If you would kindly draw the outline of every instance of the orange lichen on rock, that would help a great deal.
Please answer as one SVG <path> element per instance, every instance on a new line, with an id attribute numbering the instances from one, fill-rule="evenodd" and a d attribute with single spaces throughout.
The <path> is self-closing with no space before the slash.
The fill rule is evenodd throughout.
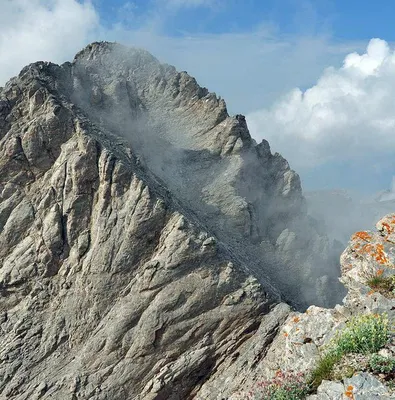
<path id="1" fill-rule="evenodd" d="M 353 264 L 349 263 L 345 265 L 344 266 L 343 268 L 345 272 L 347 272 L 351 270 L 352 269 L 352 265 Z"/>
<path id="2" fill-rule="evenodd" d="M 370 241 L 371 240 L 371 236 L 365 231 L 359 231 L 361 232 L 356 232 L 352 237 L 353 240 L 357 239 L 361 239 L 366 241 Z"/>
<path id="3" fill-rule="evenodd" d="M 388 215 L 378 222 L 376 226 L 379 231 L 384 238 L 385 241 L 394 242 L 395 224 L 395 216 L 394 214 L 392 215 Z"/>
<path id="4" fill-rule="evenodd" d="M 379 269 L 377 272 L 377 276 L 380 276 L 384 273 L 384 269 Z"/>
<path id="5" fill-rule="evenodd" d="M 370 253 L 374 251 L 374 246 L 371 244 L 367 244 L 362 247 L 361 251 L 366 253 Z"/>
<path id="6" fill-rule="evenodd" d="M 381 264 L 385 264 L 389 263 L 389 261 L 385 254 L 384 250 L 384 246 L 381 244 L 376 244 L 376 246 L 375 253 L 371 255 L 376 259 L 377 263 L 378 262 Z"/>
<path id="7" fill-rule="evenodd" d="M 388 234 L 390 234 L 394 232 L 394 227 L 393 227 L 389 224 L 385 222 L 382 223 L 383 228 L 387 231 Z"/>
<path id="8" fill-rule="evenodd" d="M 389 264 L 389 260 L 384 251 L 384 245 L 380 243 L 373 244 L 369 243 L 362 246 L 362 247 L 357 245 L 353 247 L 355 248 L 354 249 L 358 254 L 363 255 L 369 255 L 377 262 L 381 264 Z"/>
<path id="9" fill-rule="evenodd" d="M 293 320 L 294 323 L 298 323 L 300 320 L 300 318 L 298 317 L 294 317 Z"/>
<path id="10" fill-rule="evenodd" d="M 346 390 L 345 393 L 345 395 L 347 398 L 354 399 L 354 396 L 353 391 L 354 387 L 351 385 L 349 385 Z"/>

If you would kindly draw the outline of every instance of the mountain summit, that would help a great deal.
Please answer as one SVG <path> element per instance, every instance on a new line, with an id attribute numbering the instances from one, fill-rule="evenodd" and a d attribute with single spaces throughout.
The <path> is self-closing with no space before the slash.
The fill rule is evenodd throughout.
<path id="1" fill-rule="evenodd" d="M 0 91 L 0 321 L 2 332 L 0 376 L 1 399 L 184 399 L 193 394 L 223 360 L 236 356 L 238 347 L 265 319 L 267 331 L 260 338 L 268 343 L 290 310 L 283 300 L 302 310 L 310 304 L 331 305 L 341 298 L 344 288 L 336 282 L 339 272 L 336 252 L 317 222 L 307 215 L 299 177 L 280 154 L 272 154 L 268 142 L 257 143 L 251 138 L 243 115 L 229 116 L 224 101 L 198 85 L 192 77 L 158 61 L 147 52 L 111 43 L 93 43 L 77 54 L 73 62 L 60 65 L 40 61 L 26 67 Z"/>
<path id="2" fill-rule="evenodd" d="M 328 304 L 340 299 L 336 287 L 339 273 L 338 258 L 339 251 L 333 252 L 330 243 L 316 222 L 307 217 L 299 176 L 291 170 L 286 160 L 277 153 L 273 155 L 266 140 L 258 145 L 250 136 L 244 116 L 229 117 L 224 101 L 200 86 L 185 72 L 178 73 L 174 67 L 160 64 L 155 58 L 145 51 L 108 43 L 94 43 L 78 54 L 70 68 L 69 98 L 108 139 L 113 135 L 123 140 L 120 150 L 130 149 L 142 167 L 164 186 L 187 212 L 192 212 L 224 245 L 241 259 L 262 283 L 271 279 L 284 296 L 296 305 Z M 330 292 L 324 288 L 329 281 Z"/>

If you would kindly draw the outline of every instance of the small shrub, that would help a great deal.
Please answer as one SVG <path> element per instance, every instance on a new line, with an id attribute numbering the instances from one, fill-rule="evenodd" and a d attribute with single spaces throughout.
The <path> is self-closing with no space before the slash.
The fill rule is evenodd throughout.
<path id="1" fill-rule="evenodd" d="M 342 355 L 350 353 L 354 353 L 369 354 L 377 352 L 386 344 L 390 336 L 389 323 L 388 318 L 385 316 L 374 314 L 372 315 L 364 315 L 354 318 L 346 325 L 345 329 L 338 333 L 333 340 L 333 351 L 340 353 Z"/>
<path id="2" fill-rule="evenodd" d="M 395 392 L 395 378 L 390 380 L 389 380 L 385 383 L 388 388 L 391 392 Z"/>
<path id="3" fill-rule="evenodd" d="M 375 314 L 373 315 L 363 315 L 354 318 L 347 323 L 345 328 L 337 333 L 330 343 L 326 352 L 319 362 L 317 366 L 312 373 L 309 382 L 313 388 L 317 388 L 323 380 L 327 380 L 331 379 L 334 367 L 344 356 L 351 353 L 366 354 L 370 354 L 378 352 L 388 341 L 390 337 L 389 319 L 385 316 Z"/>
<path id="4" fill-rule="evenodd" d="M 370 357 L 369 362 L 369 366 L 372 372 L 379 373 L 387 374 L 395 372 L 395 358 L 391 357 L 384 357 L 378 354 L 374 354 Z"/>
<path id="5" fill-rule="evenodd" d="M 278 371 L 274 379 L 258 382 L 254 390 L 249 393 L 249 399 L 254 400 L 300 400 L 305 399 L 311 388 L 306 382 L 305 375 L 302 373 L 295 373 L 291 371 L 286 372 Z"/>

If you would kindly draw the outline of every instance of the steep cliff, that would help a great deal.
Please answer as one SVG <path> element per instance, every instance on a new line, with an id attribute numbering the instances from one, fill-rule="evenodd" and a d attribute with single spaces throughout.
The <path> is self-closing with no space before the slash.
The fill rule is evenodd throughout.
<path id="1" fill-rule="evenodd" d="M 310 303 L 329 304 L 340 298 L 341 286 L 336 284 L 338 271 L 330 242 L 306 214 L 299 178 L 280 155 L 271 153 L 267 141 L 257 145 L 250 136 L 243 116 L 229 117 L 224 101 L 200 87 L 188 74 L 162 64 L 146 52 L 108 43 L 94 43 L 78 54 L 73 62 L 59 65 L 39 62 L 26 67 L 0 91 L 0 326 L 3 338 L 0 344 L 0 397 L 6 399 L 184 399 L 194 396 L 202 384 L 216 378 L 221 366 L 238 358 L 240 346 L 250 338 L 259 338 L 259 360 L 291 309 L 280 298 L 302 308 Z"/>
<path id="2" fill-rule="evenodd" d="M 72 65 L 63 67 L 71 77 L 62 91 L 88 116 L 88 118 L 106 134 L 110 133 L 123 138 L 125 147 L 130 147 L 145 169 L 153 173 L 187 210 L 192 210 L 198 217 L 230 250 L 238 255 L 260 281 L 271 279 L 287 299 L 295 305 L 303 307 L 312 304 L 333 304 L 341 298 L 342 289 L 338 284 L 338 254 L 318 224 L 307 216 L 299 177 L 279 154 L 271 154 L 269 144 L 265 141 L 257 145 L 250 136 L 244 116 L 231 117 L 227 114 L 225 102 L 198 85 L 186 72 L 179 73 L 172 67 L 161 64 L 147 52 L 115 45 L 102 43 L 89 46 L 77 55 Z"/>

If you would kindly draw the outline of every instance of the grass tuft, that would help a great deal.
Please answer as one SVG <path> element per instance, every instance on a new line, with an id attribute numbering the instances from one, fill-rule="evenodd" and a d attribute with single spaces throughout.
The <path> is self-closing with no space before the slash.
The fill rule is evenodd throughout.
<path id="1" fill-rule="evenodd" d="M 334 367 L 344 356 L 351 353 L 366 354 L 372 354 L 378 352 L 388 341 L 390 337 L 389 319 L 384 315 L 372 314 L 359 316 L 352 319 L 347 323 L 345 328 L 337 333 L 328 346 L 327 350 L 312 373 L 309 382 L 311 386 L 315 389 L 320 385 L 322 381 L 331 379 Z"/>
<path id="2" fill-rule="evenodd" d="M 384 296 L 392 298 L 395 297 L 395 275 L 387 277 L 382 276 L 377 274 L 378 275 L 370 276 L 366 283 L 369 287 L 375 290 Z"/>
<path id="3" fill-rule="evenodd" d="M 310 384 L 313 389 L 317 389 L 323 380 L 330 380 L 332 373 L 333 369 L 337 362 L 341 360 L 341 354 L 334 352 L 328 352 L 321 358 L 316 367 L 313 371 L 310 378 Z"/>

